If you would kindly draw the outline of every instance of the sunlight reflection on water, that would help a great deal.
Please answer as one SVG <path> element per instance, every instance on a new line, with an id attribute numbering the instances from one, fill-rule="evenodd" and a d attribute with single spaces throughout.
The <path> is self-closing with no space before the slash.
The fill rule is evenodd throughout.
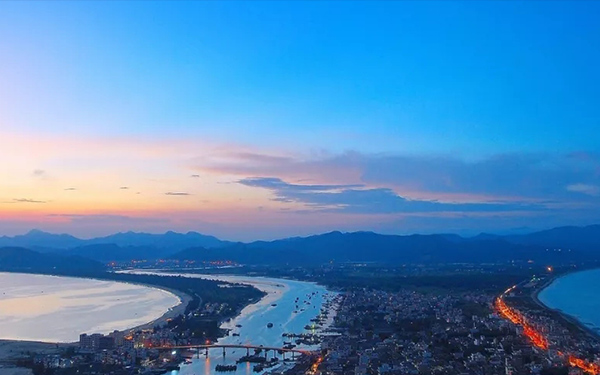
<path id="1" fill-rule="evenodd" d="M 179 298 L 171 293 L 158 289 L 130 284 L 87 279 L 12 273 L 0 273 L 0 338 L 5 339 L 60 342 L 77 341 L 80 333 L 107 333 L 116 329 L 122 330 L 146 323 L 163 315 L 169 308 L 179 304 Z"/>

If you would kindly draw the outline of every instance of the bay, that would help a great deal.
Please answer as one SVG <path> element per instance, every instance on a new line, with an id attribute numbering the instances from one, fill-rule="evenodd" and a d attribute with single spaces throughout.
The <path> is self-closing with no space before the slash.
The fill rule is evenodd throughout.
<path id="1" fill-rule="evenodd" d="M 180 300 L 177 296 L 160 289 L 124 283 L 78 278 L 12 273 L 0 273 L 0 339 L 52 342 L 73 342 L 79 340 L 79 333 L 107 333 L 117 330 L 123 330 L 150 322 L 160 317 L 169 309 L 179 304 Z"/>
<path id="2" fill-rule="evenodd" d="M 557 310 L 576 319 L 587 327 L 597 332 L 600 332 L 600 269 L 595 269 L 567 274 L 556 279 L 538 294 L 538 299 L 549 308 Z"/>

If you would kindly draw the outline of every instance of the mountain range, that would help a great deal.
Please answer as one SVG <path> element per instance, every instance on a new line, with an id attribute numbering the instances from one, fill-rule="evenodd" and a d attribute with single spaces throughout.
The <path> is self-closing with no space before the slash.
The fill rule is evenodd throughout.
<path id="1" fill-rule="evenodd" d="M 0 237 L 0 247 L 23 248 L 34 250 L 46 256 L 76 257 L 85 258 L 104 263 L 111 261 L 126 261 L 134 259 L 157 259 L 164 258 L 201 261 L 230 260 L 245 264 L 322 264 L 328 262 L 379 262 L 389 264 L 418 263 L 451 263 L 456 262 L 475 263 L 498 262 L 516 260 L 524 261 L 529 260 L 551 262 L 566 260 L 589 260 L 598 258 L 600 254 L 600 224 L 583 227 L 561 227 L 527 234 L 503 236 L 483 233 L 474 237 L 463 237 L 451 234 L 411 235 L 384 235 L 371 232 L 342 233 L 337 231 L 308 237 L 297 237 L 271 241 L 258 241 L 247 243 L 223 241 L 215 237 L 192 232 L 184 233 L 167 232 L 163 234 L 153 234 L 129 232 L 85 240 L 66 234 L 54 234 L 33 230 L 24 235 L 9 237 Z M 0 269 L 5 260 L 0 257 Z"/>
<path id="2" fill-rule="evenodd" d="M 123 232 L 103 237 L 99 237 L 90 239 L 81 239 L 68 234 L 53 234 L 34 229 L 23 235 L 19 235 L 12 237 L 4 236 L 0 237 L 0 247 L 26 247 L 42 252 L 52 252 L 95 245 L 113 244 L 122 247 L 143 247 L 159 249 L 167 249 L 167 251 L 174 251 L 196 246 L 208 247 L 209 248 L 226 246 L 232 243 L 226 241 L 222 241 L 213 236 L 204 235 L 196 232 L 178 233 L 171 231 L 161 234 L 156 234 L 133 232 Z"/>

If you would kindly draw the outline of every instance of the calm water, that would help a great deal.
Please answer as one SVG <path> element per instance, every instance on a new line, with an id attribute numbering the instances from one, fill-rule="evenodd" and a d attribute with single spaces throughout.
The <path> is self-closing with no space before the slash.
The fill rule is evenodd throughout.
<path id="1" fill-rule="evenodd" d="M 565 313 L 577 319 L 588 327 L 600 332 L 600 269 L 591 270 L 574 273 L 561 277 L 556 280 L 549 286 L 540 292 L 538 297 L 544 304 L 551 308 L 560 310 Z"/>
<path id="2" fill-rule="evenodd" d="M 294 341 L 281 335 L 285 332 L 298 333 L 308 332 L 303 328 L 319 313 L 327 292 L 324 287 L 311 283 L 288 280 L 255 277 L 233 276 L 202 276 L 190 274 L 178 274 L 184 276 L 213 278 L 217 277 L 221 280 L 240 283 L 249 282 L 260 288 L 265 289 L 269 294 L 258 304 L 248 306 L 235 320 L 225 324 L 223 328 L 233 328 L 232 333 L 239 333 L 240 337 L 230 336 L 220 339 L 218 343 L 239 344 L 247 344 L 282 347 L 285 341 Z M 239 375 L 256 374 L 252 370 L 253 364 L 239 364 L 237 372 L 217 373 L 214 368 L 218 364 L 234 364 L 237 359 L 246 354 L 246 349 L 228 349 L 226 357 L 222 357 L 222 349 L 211 349 L 207 358 L 202 354 L 199 359 L 193 359 L 192 364 L 182 365 L 180 371 L 173 371 L 172 374 L 186 375 L 233 374 Z M 273 328 L 267 328 L 267 323 L 273 323 Z M 241 329 L 235 326 L 241 324 Z M 298 303 L 294 302 L 298 296 Z M 273 357 L 270 352 L 269 358 Z"/>
<path id="3" fill-rule="evenodd" d="M 0 339 L 7 339 L 56 342 L 69 342 L 78 341 L 80 333 L 104 333 L 134 327 L 151 321 L 163 315 L 169 308 L 179 304 L 179 298 L 172 294 L 162 290 L 131 284 L 85 279 L 14 273 L 0 273 Z"/>

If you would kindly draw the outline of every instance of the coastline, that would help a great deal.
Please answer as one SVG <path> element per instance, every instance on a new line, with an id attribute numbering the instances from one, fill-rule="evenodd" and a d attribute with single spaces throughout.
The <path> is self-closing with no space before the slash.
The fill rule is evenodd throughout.
<path id="1" fill-rule="evenodd" d="M 14 367 L 14 362 L 28 352 L 34 353 L 47 354 L 57 353 L 62 349 L 78 345 L 78 341 L 68 342 L 36 341 L 26 340 L 4 339 L 0 339 L 0 375 L 4 374 L 9 369 L 13 374 L 18 369 L 20 370 L 24 368 Z M 149 284 L 116 281 L 97 278 L 41 274 L 24 273 L 28 275 L 37 275 L 61 277 L 68 277 L 101 281 L 105 281 L 142 286 L 163 291 L 171 294 L 179 299 L 179 303 L 171 307 L 159 317 L 148 322 L 129 328 L 119 330 L 119 332 L 131 332 L 146 329 L 150 329 L 156 325 L 161 325 L 180 314 L 184 313 L 187 306 L 192 299 L 192 297 L 181 291 Z"/>
<path id="2" fill-rule="evenodd" d="M 219 323 L 219 327 L 226 330 L 231 330 L 240 319 L 244 319 L 259 309 L 277 302 L 281 298 L 292 288 L 285 280 L 273 279 L 263 277 L 220 275 L 213 275 L 195 274 L 199 278 L 220 281 L 224 283 L 230 283 L 248 285 L 256 288 L 265 294 L 262 297 L 249 301 L 248 304 L 236 311 L 234 315 L 229 318 L 223 318 Z M 30 352 L 44 354 L 56 354 L 65 348 L 75 346 L 78 342 L 66 343 L 45 342 L 18 340 L 0 340 L 0 374 L 31 375 L 30 369 L 16 367 L 16 362 L 25 353 Z M 124 283 L 135 284 L 150 288 L 159 289 L 172 294 L 178 297 L 179 303 L 171 308 L 158 318 L 140 325 L 122 330 L 120 332 L 130 332 L 143 329 L 150 329 L 158 324 L 164 324 L 167 320 L 185 312 L 186 308 L 193 297 L 180 291 L 154 285 L 141 283 L 121 282 Z M 335 308 L 328 310 L 331 314 L 326 325 L 322 329 L 328 328 L 332 324 L 335 313 Z M 106 281 L 99 278 L 83 277 L 89 279 Z M 227 336 L 219 337 L 219 340 Z M 229 286 L 224 284 L 224 288 Z"/>
<path id="3" fill-rule="evenodd" d="M 233 330 L 238 321 L 243 319 L 248 315 L 263 307 L 270 305 L 278 300 L 289 291 L 289 286 L 284 282 L 289 281 L 294 281 L 311 284 L 325 288 L 328 292 L 337 293 L 318 283 L 311 281 L 271 278 L 267 276 L 255 276 L 241 275 L 219 274 L 208 274 L 179 272 L 172 270 L 168 271 L 164 270 L 128 270 L 123 272 L 129 272 L 139 274 L 188 275 L 185 277 L 194 277 L 209 280 L 219 281 L 227 283 L 248 285 L 256 288 L 265 294 L 262 298 L 250 302 L 243 308 L 237 311 L 233 317 L 229 319 L 223 319 L 220 323 L 219 327 L 226 330 Z M 335 306 L 329 309 L 329 316 L 326 323 L 321 328 L 323 331 L 330 328 L 333 324 L 334 317 L 338 313 Z"/>
<path id="4" fill-rule="evenodd" d="M 219 328 L 227 329 L 229 330 L 234 328 L 237 321 L 254 312 L 262 307 L 267 306 L 275 302 L 288 292 L 289 286 L 282 284 L 265 280 L 258 280 L 242 279 L 240 277 L 227 275 L 208 275 L 198 274 L 199 278 L 224 282 L 241 284 L 251 286 L 266 294 L 258 300 L 251 302 L 240 310 L 236 312 L 235 316 L 230 319 L 230 321 L 222 321 Z"/>
<path id="5" fill-rule="evenodd" d="M 254 281 L 251 277 L 246 276 L 228 275 L 205 274 L 189 273 L 187 277 L 191 275 L 197 278 L 235 284 L 241 284 L 254 287 L 266 294 L 258 300 L 251 301 L 241 309 L 237 311 L 233 317 L 224 320 L 220 322 L 220 328 L 227 329 L 231 329 L 235 327 L 235 321 L 244 317 L 262 307 L 273 303 L 282 297 L 289 289 L 287 285 L 273 281 L 267 280 L 261 280 L 256 276 Z M 164 272 L 149 270 L 130 270 L 128 271 L 120 271 L 137 274 L 175 275 L 182 275 L 186 272 Z"/>
<path id="6" fill-rule="evenodd" d="M 547 305 L 542 301 L 540 300 L 539 295 L 542 291 L 550 286 L 559 279 L 576 273 L 596 270 L 600 270 L 600 268 L 588 268 L 590 269 L 572 270 L 556 275 L 549 278 L 542 284 L 536 288 L 531 294 L 532 300 L 539 306 L 555 315 L 559 319 L 563 320 L 567 325 L 575 327 L 587 336 L 600 340 L 600 333 L 587 325 L 576 317 L 566 313 L 559 309 L 553 308 Z"/>
<path id="7" fill-rule="evenodd" d="M 139 330 L 150 329 L 157 325 L 161 325 L 167 323 L 167 321 L 179 315 L 184 313 L 190 301 L 193 300 L 191 296 L 183 292 L 173 289 L 161 287 L 153 285 L 137 283 L 131 283 L 165 291 L 174 295 L 178 298 L 180 302 L 176 305 L 168 309 L 164 314 L 157 318 L 151 321 L 134 327 L 118 331 L 121 332 L 133 332 Z"/>

